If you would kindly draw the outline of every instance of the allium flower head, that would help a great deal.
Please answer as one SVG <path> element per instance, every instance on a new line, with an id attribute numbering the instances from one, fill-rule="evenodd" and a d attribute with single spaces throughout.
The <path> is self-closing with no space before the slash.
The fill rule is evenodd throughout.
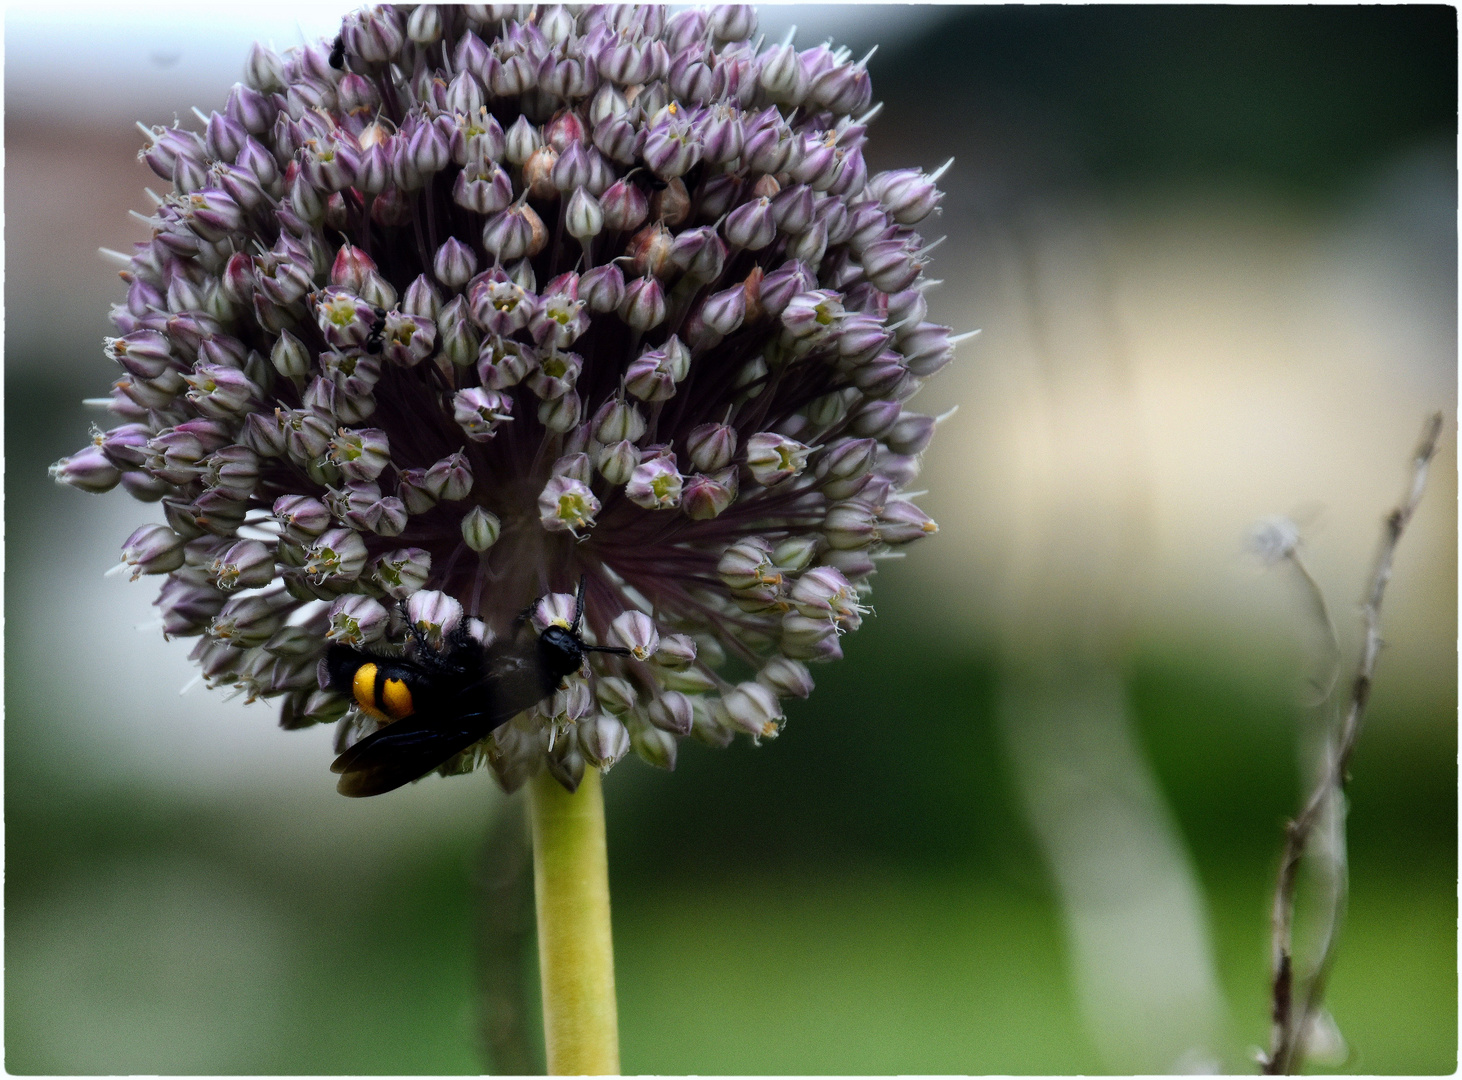
<path id="1" fill-rule="evenodd" d="M 56 479 L 94 493 L 120 484 L 139 500 L 161 503 L 163 521 L 134 531 L 122 550 L 131 573 L 166 575 L 157 603 L 168 635 L 200 638 L 194 653 L 209 683 L 280 701 L 284 727 L 340 720 L 342 745 L 374 727 L 318 676 L 329 642 L 387 651 L 428 647 L 464 625 L 484 644 L 501 638 L 536 600 L 535 626 L 569 625 L 576 583 L 588 582 L 584 639 L 625 651 L 597 654 L 557 692 L 442 768 L 455 773 L 487 761 L 510 789 L 545 765 L 567 786 L 630 751 L 670 768 L 683 735 L 724 746 L 738 730 L 758 739 L 778 734 L 783 699 L 811 693 L 808 663 L 840 657 L 839 637 L 860 625 L 877 555 L 936 529 L 906 497 L 934 422 L 902 406 L 952 356 L 955 338 L 924 317 L 924 240 L 911 228 L 937 208 L 936 178 L 911 168 L 870 175 L 863 156 L 872 90 L 865 65 L 828 46 L 763 45 L 751 8 L 466 6 L 368 8 L 345 18 L 340 39 L 278 54 L 256 45 L 226 103 L 198 129 L 152 128 L 140 157 L 173 186 L 151 215 L 152 238 L 132 250 L 106 353 L 120 368 L 107 404 L 118 425 L 52 468 Z"/>

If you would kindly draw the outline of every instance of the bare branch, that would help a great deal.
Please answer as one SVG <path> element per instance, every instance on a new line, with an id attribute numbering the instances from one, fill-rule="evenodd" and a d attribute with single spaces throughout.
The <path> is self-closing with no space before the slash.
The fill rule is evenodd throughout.
<path id="1" fill-rule="evenodd" d="M 1386 518 L 1385 530 L 1363 607 L 1364 640 L 1347 707 L 1331 740 L 1319 780 L 1298 816 L 1288 823 L 1271 918 L 1272 1002 L 1273 1026 L 1269 1053 L 1262 1060 L 1264 1074 L 1291 1074 L 1299 1071 L 1303 1062 L 1305 1032 L 1320 1009 L 1344 907 L 1347 884 L 1343 851 L 1343 820 L 1348 770 L 1370 696 L 1376 661 L 1381 647 L 1380 614 L 1385 590 L 1390 580 L 1396 548 L 1421 499 L 1429 466 L 1436 452 L 1444 418 L 1439 412 L 1429 419 L 1413 458 L 1410 487 L 1405 498 Z M 1338 815 L 1339 853 L 1329 881 L 1330 893 L 1320 954 L 1296 1004 L 1292 933 L 1298 869 L 1316 827 L 1328 806 Z"/>

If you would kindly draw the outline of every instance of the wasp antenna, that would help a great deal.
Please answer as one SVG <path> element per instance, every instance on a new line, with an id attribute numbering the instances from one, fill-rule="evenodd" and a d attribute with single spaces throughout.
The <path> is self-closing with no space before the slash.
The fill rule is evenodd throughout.
<path id="1" fill-rule="evenodd" d="M 576 637 L 580 632 L 584 611 L 587 582 L 587 575 L 582 573 L 576 593 L 576 601 L 575 614 L 572 631 Z"/>
<path id="2" fill-rule="evenodd" d="M 628 648 L 591 645 L 584 645 L 581 647 L 583 652 L 594 652 L 605 653 L 615 655 L 633 655 L 633 651 Z"/>

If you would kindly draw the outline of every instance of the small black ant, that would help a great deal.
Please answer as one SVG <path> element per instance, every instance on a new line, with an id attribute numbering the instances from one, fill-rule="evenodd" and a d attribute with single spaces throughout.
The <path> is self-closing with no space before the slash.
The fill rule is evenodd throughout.
<path id="1" fill-rule="evenodd" d="M 329 63 L 331 67 L 337 70 L 343 70 L 345 63 L 345 45 L 342 33 L 334 39 L 329 57 Z"/>
<path id="2" fill-rule="evenodd" d="M 382 351 L 383 345 L 382 336 L 384 331 L 387 312 L 382 308 L 376 306 L 373 310 L 375 315 L 365 342 L 365 351 L 373 355 L 378 354 Z"/>

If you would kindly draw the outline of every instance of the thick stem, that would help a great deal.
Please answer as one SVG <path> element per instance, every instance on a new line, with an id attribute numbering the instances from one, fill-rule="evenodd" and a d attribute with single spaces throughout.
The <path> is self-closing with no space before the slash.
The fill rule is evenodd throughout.
<path id="1" fill-rule="evenodd" d="M 547 1064 L 549 1075 L 616 1075 L 620 1070 L 603 801 L 600 775 L 596 769 L 588 768 L 576 793 L 569 794 L 546 769 L 530 782 L 535 890 Z"/>

